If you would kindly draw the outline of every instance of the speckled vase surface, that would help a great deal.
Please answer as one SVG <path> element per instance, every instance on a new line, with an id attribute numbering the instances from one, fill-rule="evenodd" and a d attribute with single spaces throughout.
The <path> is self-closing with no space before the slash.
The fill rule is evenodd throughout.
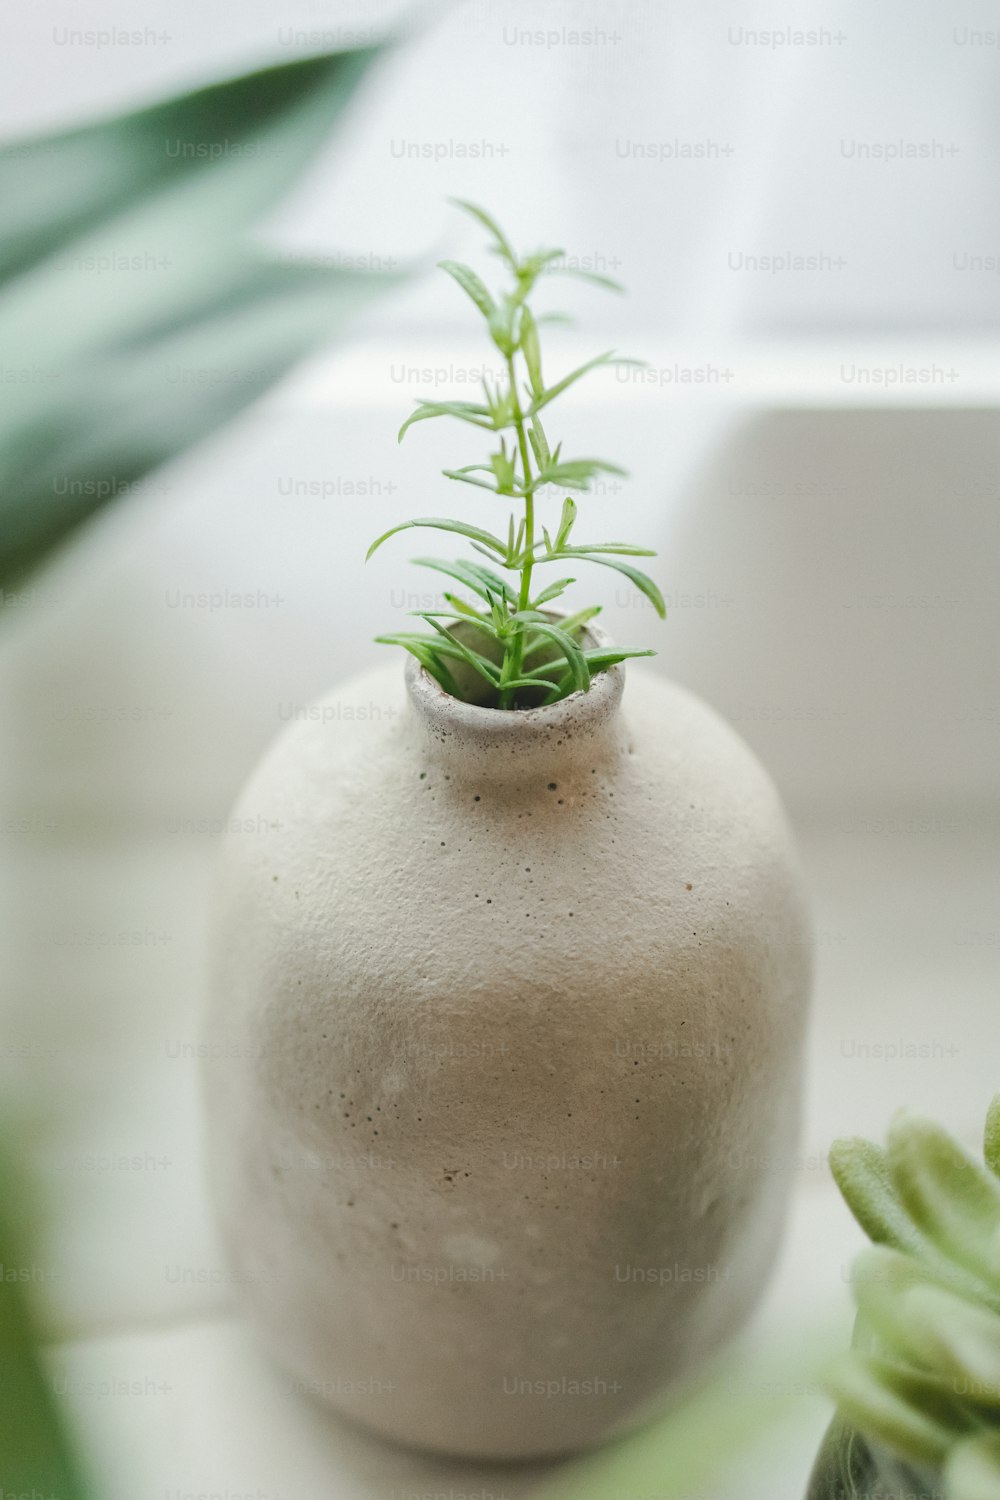
<path id="1" fill-rule="evenodd" d="M 509 713 L 457 702 L 414 664 L 394 662 L 341 686 L 288 726 L 250 780 L 235 811 L 220 874 L 205 1092 L 211 1185 L 234 1281 L 290 1384 L 396 1440 L 454 1454 L 496 1459 L 554 1455 L 592 1445 L 643 1420 L 736 1329 L 757 1298 L 776 1254 L 796 1137 L 810 948 L 799 873 L 782 807 L 770 781 L 735 732 L 695 697 L 648 672 L 617 667 L 595 677 L 590 691 L 544 709 Z"/>

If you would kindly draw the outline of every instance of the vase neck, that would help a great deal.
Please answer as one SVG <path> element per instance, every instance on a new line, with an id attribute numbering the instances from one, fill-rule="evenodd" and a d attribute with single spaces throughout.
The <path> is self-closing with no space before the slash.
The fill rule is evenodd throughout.
<path id="1" fill-rule="evenodd" d="M 578 692 L 548 707 L 525 710 L 499 710 L 466 703 L 449 695 L 413 658 L 406 665 L 406 688 L 422 751 L 433 765 L 442 766 L 456 779 L 517 785 L 544 778 L 547 785 L 566 777 L 608 770 L 626 751 L 626 732 L 620 709 L 625 674 L 619 665 L 596 674 L 587 693 Z"/>

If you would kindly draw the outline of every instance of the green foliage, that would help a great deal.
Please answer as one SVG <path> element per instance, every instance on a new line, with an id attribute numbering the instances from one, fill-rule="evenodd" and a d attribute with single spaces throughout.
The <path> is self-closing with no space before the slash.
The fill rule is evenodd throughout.
<path id="1" fill-rule="evenodd" d="M 27 1205 L 24 1185 L 13 1171 L 5 1148 L 0 1158 L 0 1264 L 8 1274 L 0 1277 L 0 1470 L 4 1495 L 44 1495 L 66 1500 L 85 1500 L 87 1491 L 74 1448 L 58 1409 L 50 1374 L 45 1369 L 42 1344 L 29 1301 L 30 1286 L 9 1274 L 30 1267 L 32 1261 L 26 1229 Z"/>
<path id="2" fill-rule="evenodd" d="M 254 399 L 393 279 L 383 275 L 283 262 L 252 243 L 250 229 L 293 185 L 296 174 L 322 145 L 378 53 L 370 49 L 303 59 L 240 76 L 72 131 L 11 143 L 0 150 L 0 337 L 4 397 L 0 417 L 0 586 L 14 584 L 101 506 L 130 492 L 149 471 L 203 438 Z"/>
<path id="3" fill-rule="evenodd" d="M 991 1106 L 985 1131 L 984 1164 L 975 1160 L 937 1124 L 905 1114 L 893 1121 L 885 1151 L 863 1140 L 838 1141 L 830 1154 L 833 1171 L 849 1207 L 875 1244 L 856 1259 L 851 1279 L 858 1312 L 853 1349 L 833 1366 L 827 1379 L 842 1416 L 873 1444 L 875 1468 L 879 1448 L 917 1474 L 941 1474 L 947 1500 L 1000 1500 L 1000 1181 L 997 1145 L 1000 1096 Z M 829 1447 L 830 1467 L 837 1466 L 837 1484 L 814 1484 L 814 1495 L 853 1495 L 852 1466 L 841 1462 L 846 1427 Z"/>
<path id="4" fill-rule="evenodd" d="M 546 609 L 577 580 L 564 575 L 533 592 L 535 570 L 543 564 L 585 562 L 613 569 L 628 578 L 664 618 L 665 604 L 658 586 L 648 575 L 620 558 L 656 555 L 647 549 L 620 542 L 580 544 L 571 542 L 578 507 L 566 496 L 554 535 L 539 522 L 535 506 L 544 488 L 586 491 L 598 474 L 624 474 L 620 467 L 596 458 L 563 456 L 561 444 L 551 445 L 538 414 L 586 374 L 605 364 L 633 364 L 606 351 L 548 386 L 545 381 L 539 327 L 528 301 L 541 274 L 570 274 L 559 262 L 562 250 L 542 250 L 520 259 L 493 218 L 476 205 L 453 199 L 489 232 L 492 252 L 501 259 L 514 284 L 496 297 L 472 268 L 449 259 L 440 263 L 484 319 L 490 338 L 506 363 L 507 379 L 497 389 L 484 379 L 482 401 L 421 401 L 399 430 L 400 441 L 415 423 L 447 416 L 500 437 L 485 462 L 443 471 L 444 477 L 522 503 L 522 514 L 509 516 L 506 536 L 446 518 L 422 518 L 401 523 L 378 537 L 369 549 L 368 558 L 390 537 L 411 527 L 428 527 L 463 535 L 493 566 L 517 576 L 510 585 L 495 572 L 470 563 L 418 558 L 414 562 L 449 575 L 472 593 L 476 602 L 446 592 L 447 610 L 418 613 L 435 633 L 397 633 L 378 637 L 379 642 L 403 646 L 453 695 L 501 709 L 532 708 L 554 703 L 574 692 L 588 690 L 593 675 L 631 657 L 653 655 L 652 650 L 585 648 L 586 625 L 599 612 L 596 606 L 561 618 Z M 448 663 L 459 661 L 472 668 L 471 689 L 463 692 Z M 615 288 L 606 277 L 583 277 Z"/>

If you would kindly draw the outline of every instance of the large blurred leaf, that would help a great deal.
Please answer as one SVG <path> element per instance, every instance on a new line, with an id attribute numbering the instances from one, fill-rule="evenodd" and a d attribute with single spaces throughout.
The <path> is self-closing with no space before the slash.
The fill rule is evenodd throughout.
<path id="1" fill-rule="evenodd" d="M 252 244 L 248 228 L 278 199 L 323 140 L 377 54 L 375 48 L 295 61 L 227 81 L 80 130 L 9 145 L 0 155 L 0 385 L 0 585 L 9 586 L 92 512 L 239 411 L 334 330 L 357 306 L 391 281 L 386 275 L 280 261 Z"/>
<path id="2" fill-rule="evenodd" d="M 65 1500 L 84 1500 L 86 1492 L 73 1449 L 61 1422 L 51 1383 L 42 1364 L 40 1346 L 27 1294 L 32 1272 L 32 1257 L 28 1252 L 24 1230 L 25 1193 L 5 1157 L 0 1160 L 0 1336 L 0 1490 L 5 1495 L 47 1496 Z"/>

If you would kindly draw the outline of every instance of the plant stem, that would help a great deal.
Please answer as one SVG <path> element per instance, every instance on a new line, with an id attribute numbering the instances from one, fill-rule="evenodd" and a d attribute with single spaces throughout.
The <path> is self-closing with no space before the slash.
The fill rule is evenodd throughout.
<path id="1" fill-rule="evenodd" d="M 525 524 L 518 608 L 523 611 L 529 607 L 534 545 L 534 496 L 528 493 L 525 497 Z M 510 385 L 514 423 L 517 435 L 525 488 L 529 485 L 532 477 L 529 450 L 524 420 L 519 401 L 513 355 L 507 357 L 507 367 Z M 515 679 L 520 675 L 523 659 L 524 629 L 516 631 L 505 650 L 505 665 L 510 665 L 504 676 Z M 501 691 L 499 707 L 506 710 L 512 706 L 513 691 L 505 688 Z"/>

